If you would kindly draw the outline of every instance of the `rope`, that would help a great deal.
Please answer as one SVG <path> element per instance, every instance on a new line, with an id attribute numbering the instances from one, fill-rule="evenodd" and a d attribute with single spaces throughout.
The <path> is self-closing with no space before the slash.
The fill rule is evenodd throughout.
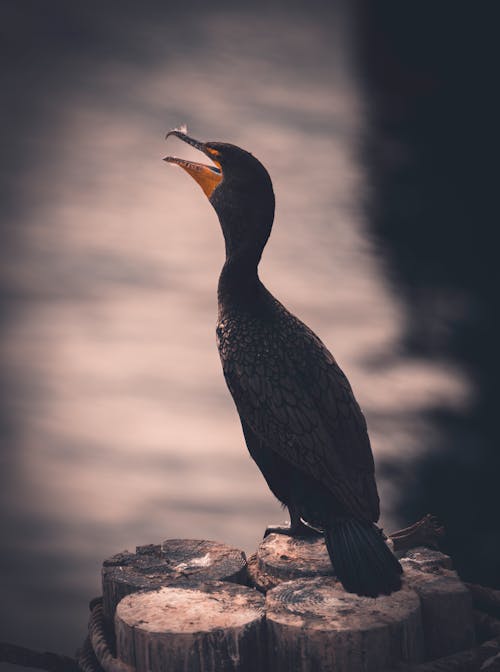
<path id="1" fill-rule="evenodd" d="M 89 622 L 89 638 L 98 666 L 96 672 L 103 670 L 106 672 L 135 672 L 135 668 L 131 667 L 114 656 L 114 645 L 113 638 L 110 634 L 105 622 L 102 603 L 102 599 L 94 601 Z M 94 672 L 94 670 L 82 670 L 82 672 Z"/>
<path id="2" fill-rule="evenodd" d="M 91 642 L 89 637 L 87 637 L 81 650 L 78 655 L 77 664 L 79 672 L 102 672 L 102 668 L 101 668 L 93 650 Z"/>

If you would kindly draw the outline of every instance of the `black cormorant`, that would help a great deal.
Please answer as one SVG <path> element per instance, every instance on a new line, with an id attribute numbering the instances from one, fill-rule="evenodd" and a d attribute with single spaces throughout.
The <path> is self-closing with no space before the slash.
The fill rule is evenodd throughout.
<path id="1" fill-rule="evenodd" d="M 379 517 L 379 501 L 374 474 L 374 464 L 365 420 L 345 375 L 321 340 L 270 293 L 259 279 L 257 268 L 273 224 L 275 201 L 271 180 L 264 166 L 248 152 L 228 143 L 196 141 L 180 129 L 169 132 L 202 152 L 215 164 L 210 166 L 174 157 L 164 159 L 185 169 L 202 188 L 218 215 L 225 240 L 226 259 L 219 278 L 217 339 L 224 375 L 239 414 L 248 449 L 274 494 L 290 511 L 291 527 L 267 529 L 292 535 L 316 534 L 314 528 L 322 529 L 335 573 L 347 591 L 369 596 L 388 594 L 401 586 L 401 566 L 388 547 L 380 530 L 375 524 Z"/>

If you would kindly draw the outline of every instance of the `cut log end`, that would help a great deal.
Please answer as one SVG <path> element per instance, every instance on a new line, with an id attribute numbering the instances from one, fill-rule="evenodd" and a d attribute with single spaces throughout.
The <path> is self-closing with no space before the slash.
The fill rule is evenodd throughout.
<path id="1" fill-rule="evenodd" d="M 277 534 L 270 534 L 260 545 L 249 563 L 248 570 L 251 584 L 264 592 L 284 581 L 322 576 L 334 576 L 333 570 L 323 537 L 293 537 Z M 420 546 L 405 552 L 406 567 L 430 571 L 440 568 L 452 569 L 452 562 L 450 557 L 430 548 Z"/>
<path id="2" fill-rule="evenodd" d="M 246 558 L 241 550 L 214 541 L 170 539 L 158 545 L 150 545 L 137 547 L 136 553 L 123 552 L 104 561 L 102 573 L 104 613 L 108 619 L 112 619 L 117 605 L 122 598 L 140 590 L 153 590 L 162 586 L 177 585 L 187 585 L 207 581 L 220 580 L 241 583 L 247 582 Z"/>
<path id="3" fill-rule="evenodd" d="M 150 670 L 154 672 L 173 672 L 189 669 L 197 669 L 212 672 L 261 669 L 264 665 L 264 635 L 263 631 L 264 597 L 253 589 L 225 582 L 208 582 L 191 588 L 166 587 L 150 592 L 130 595 L 122 600 L 118 606 L 115 618 L 115 627 L 118 654 L 121 660 L 140 670 Z"/>
<path id="4" fill-rule="evenodd" d="M 323 537 L 292 537 L 280 534 L 270 534 L 259 546 L 249 565 L 249 575 L 251 584 L 263 592 L 267 591 L 282 582 L 294 579 L 311 578 L 321 576 L 333 576 L 333 570 Z"/>
<path id="5" fill-rule="evenodd" d="M 243 553 L 222 544 L 189 540 L 171 540 L 163 544 L 138 547 L 136 554 L 124 553 L 107 560 L 103 569 L 104 597 L 110 615 L 120 599 L 115 621 L 119 657 L 127 664 L 142 672 L 175 672 L 188 669 L 223 672 L 271 669 L 275 672 L 308 672 L 331 669 L 341 672 L 373 672 L 445 656 L 474 645 L 473 615 L 470 594 L 451 567 L 450 557 L 425 547 L 413 548 L 402 559 L 404 577 L 402 589 L 389 596 L 374 598 L 361 597 L 346 592 L 335 578 L 323 537 L 299 537 L 271 534 L 262 543 L 247 564 Z M 266 619 L 262 616 L 264 596 L 257 591 L 232 582 L 250 583 L 265 594 Z"/>
<path id="6" fill-rule="evenodd" d="M 405 588 L 390 596 L 370 598 L 349 594 L 331 577 L 285 582 L 269 591 L 266 597 L 266 613 L 269 643 L 270 668 L 278 672 L 296 670 L 305 672 L 322 669 L 334 669 L 339 672 L 369 672 L 387 668 L 399 662 L 415 662 L 423 659 L 423 640 L 421 628 L 419 598 L 413 590 Z"/>
<path id="7" fill-rule="evenodd" d="M 454 571 L 437 566 L 423 564 L 419 567 L 414 565 L 411 559 L 403 559 L 402 564 L 404 569 L 405 583 L 413 589 L 418 594 L 421 601 L 426 653 L 426 658 L 430 660 L 451 654 L 475 646 L 475 637 L 472 601 L 470 593 Z"/>

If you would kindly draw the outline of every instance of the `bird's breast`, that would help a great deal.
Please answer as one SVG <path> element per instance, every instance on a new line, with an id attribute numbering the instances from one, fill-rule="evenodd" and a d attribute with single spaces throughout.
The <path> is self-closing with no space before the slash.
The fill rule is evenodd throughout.
<path id="1" fill-rule="evenodd" d="M 263 323 L 254 317 L 246 315 L 232 315 L 219 320 L 216 330 L 218 350 L 222 360 L 237 359 L 241 361 L 251 361 L 257 363 L 276 348 L 276 338 L 277 334 L 273 334 Z"/>

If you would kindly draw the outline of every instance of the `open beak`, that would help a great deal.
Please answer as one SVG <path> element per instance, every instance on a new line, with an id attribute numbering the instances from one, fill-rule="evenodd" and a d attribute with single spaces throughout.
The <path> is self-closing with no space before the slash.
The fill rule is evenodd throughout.
<path id="1" fill-rule="evenodd" d="M 171 156 L 167 156 L 163 160 L 171 164 L 177 165 L 184 169 L 200 186 L 209 199 L 213 192 L 222 180 L 223 176 L 221 167 L 217 160 L 218 153 L 215 149 L 207 148 L 204 143 L 193 139 L 181 130 L 175 129 L 168 132 L 165 139 L 173 135 L 204 153 L 216 165 L 207 165 Z"/>

